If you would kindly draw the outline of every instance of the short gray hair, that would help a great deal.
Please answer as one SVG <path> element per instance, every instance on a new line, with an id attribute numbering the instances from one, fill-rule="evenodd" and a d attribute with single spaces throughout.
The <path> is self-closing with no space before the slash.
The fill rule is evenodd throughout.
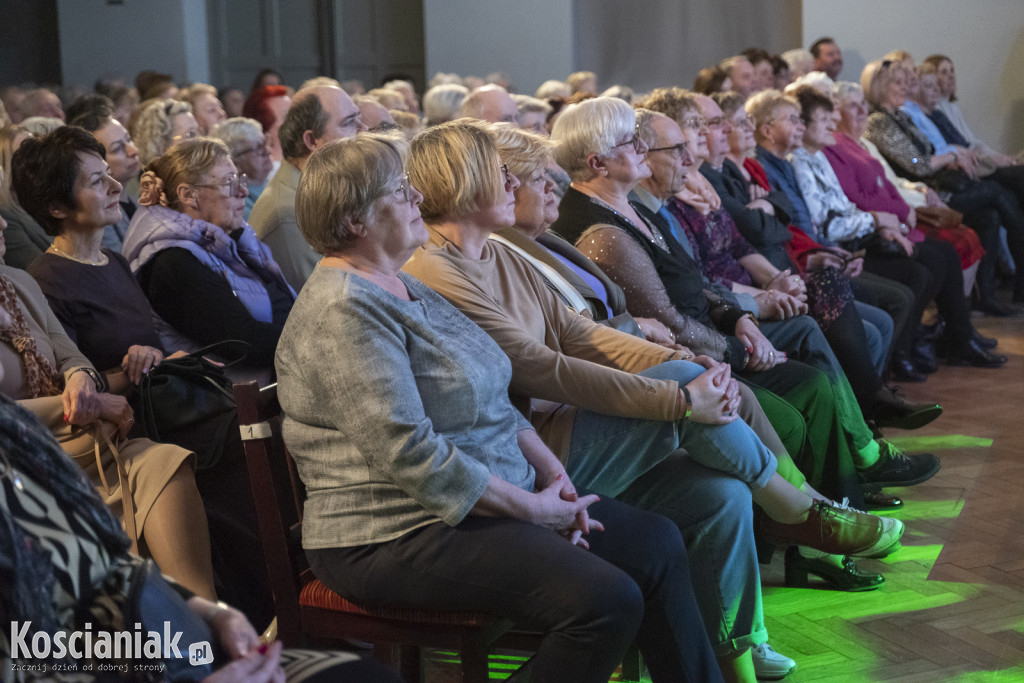
<path id="1" fill-rule="evenodd" d="M 590 180 L 591 175 L 586 159 L 592 154 L 608 155 L 618 139 L 635 131 L 635 115 L 632 108 L 621 99 L 609 97 L 595 97 L 567 107 L 557 119 L 552 132 L 552 140 L 557 143 L 555 157 L 558 164 L 567 171 L 574 181 Z"/>
<path id="2" fill-rule="evenodd" d="M 440 124 L 458 117 L 458 113 L 465 99 L 469 93 L 469 89 L 462 85 L 454 83 L 448 83 L 431 87 L 423 96 L 422 105 L 426 125 L 430 126 Z"/>
<path id="3" fill-rule="evenodd" d="M 556 97 L 568 98 L 572 94 L 570 86 L 566 82 L 557 80 L 547 80 L 539 86 L 535 93 L 535 97 L 542 99 L 546 99 Z"/>
<path id="4" fill-rule="evenodd" d="M 664 114 L 644 108 L 635 108 L 637 131 L 640 137 L 649 147 L 653 147 L 657 146 L 658 139 L 652 127 L 653 121 L 659 117 L 670 118 Z"/>
<path id="5" fill-rule="evenodd" d="M 395 178 L 402 176 L 404 160 L 407 155 L 407 144 L 401 134 L 362 132 L 353 137 L 331 141 L 310 155 L 304 167 L 296 190 L 295 211 L 299 229 L 312 248 L 319 253 L 329 255 L 344 251 L 358 238 L 348 229 L 351 222 L 357 220 L 366 224 L 373 221 L 373 204 L 393 189 Z"/>
<path id="6" fill-rule="evenodd" d="M 846 101 L 852 94 L 857 93 L 863 94 L 863 89 L 858 83 L 849 81 L 839 81 L 834 84 L 832 95 L 841 103 L 845 103 Z"/>
<path id="7" fill-rule="evenodd" d="M 265 139 L 261 123 L 255 120 L 245 117 L 233 117 L 219 123 L 210 131 L 209 136 L 223 141 L 229 148 L 233 157 L 245 147 L 254 143 L 262 143 Z"/>

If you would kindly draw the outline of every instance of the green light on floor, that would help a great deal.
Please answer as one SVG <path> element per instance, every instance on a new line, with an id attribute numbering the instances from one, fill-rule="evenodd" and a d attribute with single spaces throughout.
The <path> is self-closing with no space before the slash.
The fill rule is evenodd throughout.
<path id="1" fill-rule="evenodd" d="M 988 448 L 992 446 L 993 440 L 989 438 L 974 437 L 966 435 L 954 434 L 947 435 L 925 436 L 903 436 L 888 438 L 886 439 L 901 449 L 911 452 L 945 450 L 969 448 Z"/>

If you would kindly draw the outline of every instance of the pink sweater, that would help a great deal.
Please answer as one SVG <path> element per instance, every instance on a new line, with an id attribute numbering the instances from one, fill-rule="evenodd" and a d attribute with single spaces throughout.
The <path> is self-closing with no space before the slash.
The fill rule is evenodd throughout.
<path id="1" fill-rule="evenodd" d="M 895 214 L 902 221 L 906 220 L 910 208 L 902 198 L 899 192 L 885 176 L 884 170 L 880 163 L 854 140 L 840 132 L 835 132 L 836 144 L 832 146 L 826 146 L 823 151 L 840 182 L 842 189 L 850 200 L 863 211 L 884 211 Z"/>

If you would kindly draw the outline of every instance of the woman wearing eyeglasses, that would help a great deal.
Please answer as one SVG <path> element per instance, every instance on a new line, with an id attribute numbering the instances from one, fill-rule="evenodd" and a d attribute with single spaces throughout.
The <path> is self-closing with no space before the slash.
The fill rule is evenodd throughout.
<path id="1" fill-rule="evenodd" d="M 232 160 L 240 173 L 244 173 L 247 178 L 248 194 L 245 199 L 244 217 L 246 221 L 256 201 L 265 188 L 273 169 L 273 162 L 268 141 L 259 122 L 253 119 L 242 117 L 233 117 L 216 125 L 210 132 L 210 136 L 222 140 L 230 148 Z"/>
<path id="2" fill-rule="evenodd" d="M 269 380 L 277 340 L 295 297 L 270 252 L 243 218 L 244 202 L 247 192 L 245 175 L 239 174 L 224 143 L 207 137 L 181 142 L 150 163 L 141 180 L 139 207 L 130 225 L 122 250 L 160 320 L 167 323 L 159 331 L 164 348 L 182 348 L 189 351 L 223 340 L 240 339 L 252 345 L 241 365 L 261 380 Z"/>

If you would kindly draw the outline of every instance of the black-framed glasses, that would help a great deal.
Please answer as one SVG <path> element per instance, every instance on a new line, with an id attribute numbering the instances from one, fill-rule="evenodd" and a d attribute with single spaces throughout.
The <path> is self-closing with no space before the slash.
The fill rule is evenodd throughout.
<path id="1" fill-rule="evenodd" d="M 411 198 L 410 194 L 411 182 L 410 177 L 408 172 L 406 172 L 403 177 L 400 183 L 399 189 L 402 191 L 405 203 L 411 203 Z"/>
<path id="2" fill-rule="evenodd" d="M 688 142 L 685 141 L 675 145 L 653 148 L 648 148 L 648 153 L 655 152 L 668 151 L 679 157 L 682 157 L 688 149 Z"/>
<path id="3" fill-rule="evenodd" d="M 226 187 L 229 189 L 229 197 L 237 195 L 241 188 L 247 188 L 247 176 L 243 172 L 242 174 L 230 176 L 224 182 L 217 184 L 210 184 L 190 183 L 194 187 L 201 187 L 220 190 Z"/>
<path id="4" fill-rule="evenodd" d="M 628 140 L 618 144 L 613 145 L 612 149 L 623 146 L 628 144 L 632 144 L 635 152 L 639 155 L 642 145 L 642 140 L 639 134 L 639 123 L 637 123 L 634 131 L 634 135 Z"/>
<path id="5" fill-rule="evenodd" d="M 509 170 L 507 164 L 503 163 L 500 167 L 503 175 L 504 182 L 506 186 L 510 186 L 514 184 L 514 180 L 512 175 Z"/>

